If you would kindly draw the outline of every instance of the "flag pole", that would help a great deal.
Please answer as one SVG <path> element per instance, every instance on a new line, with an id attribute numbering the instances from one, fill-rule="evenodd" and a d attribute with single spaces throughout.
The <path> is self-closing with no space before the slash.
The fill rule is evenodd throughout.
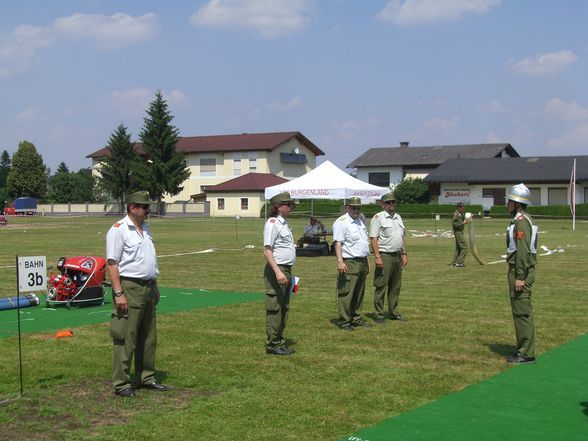
<path id="1" fill-rule="evenodd" d="M 573 165 L 570 182 L 570 206 L 572 214 L 573 222 L 573 231 L 575 231 L 576 215 L 575 217 L 576 212 L 575 201 L 575 192 L 576 170 L 576 158 L 574 158 Z"/>

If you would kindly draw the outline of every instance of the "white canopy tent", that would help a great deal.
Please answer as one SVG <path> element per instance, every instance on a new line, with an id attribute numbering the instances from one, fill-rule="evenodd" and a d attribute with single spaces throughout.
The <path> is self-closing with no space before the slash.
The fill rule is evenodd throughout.
<path id="1" fill-rule="evenodd" d="M 288 191 L 293 199 L 348 199 L 352 197 L 359 197 L 365 202 L 379 198 L 391 190 L 385 187 L 381 187 L 366 183 L 347 174 L 329 161 L 328 160 L 304 175 L 290 181 L 277 185 L 265 188 L 265 199 L 267 200 L 276 195 L 283 192 Z"/>

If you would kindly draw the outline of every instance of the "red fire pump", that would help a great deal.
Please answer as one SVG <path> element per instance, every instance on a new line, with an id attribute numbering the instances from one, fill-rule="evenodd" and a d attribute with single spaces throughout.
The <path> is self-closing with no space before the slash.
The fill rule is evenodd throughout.
<path id="1" fill-rule="evenodd" d="M 58 260 L 57 267 L 60 273 L 55 273 L 51 272 L 48 283 L 47 302 L 47 306 L 65 304 L 68 308 L 72 305 L 87 305 L 104 304 L 104 288 L 106 268 L 106 262 L 105 258 L 90 256 L 78 256 L 74 257 L 62 257 Z"/>

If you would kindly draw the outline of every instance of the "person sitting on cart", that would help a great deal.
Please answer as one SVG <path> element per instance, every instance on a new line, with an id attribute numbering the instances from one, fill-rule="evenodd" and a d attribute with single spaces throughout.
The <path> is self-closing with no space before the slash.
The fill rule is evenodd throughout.
<path id="1" fill-rule="evenodd" d="M 312 244 L 316 244 L 320 243 L 320 239 L 319 235 L 325 231 L 324 225 L 314 216 L 310 216 L 309 223 L 305 227 L 304 231 L 304 235 L 298 241 L 298 245 L 299 247 L 306 243 Z"/>

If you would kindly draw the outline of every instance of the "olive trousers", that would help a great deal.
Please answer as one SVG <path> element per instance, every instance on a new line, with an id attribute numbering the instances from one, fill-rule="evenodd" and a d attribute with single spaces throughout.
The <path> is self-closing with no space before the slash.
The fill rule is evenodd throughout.
<path id="1" fill-rule="evenodd" d="M 110 334 L 113 339 L 114 356 L 113 361 L 113 385 L 116 392 L 130 388 L 132 384 L 130 374 L 132 360 L 135 356 L 135 369 L 136 379 L 139 384 L 148 384 L 155 381 L 156 326 L 156 310 L 154 298 L 155 286 L 153 282 L 145 283 L 127 279 L 120 279 L 128 305 L 128 310 L 126 314 L 119 314 L 114 303 L 111 315 Z"/>
<path id="2" fill-rule="evenodd" d="M 344 259 L 347 269 L 347 273 L 338 273 L 337 282 L 337 296 L 339 317 L 338 322 L 339 326 L 351 324 L 356 325 L 363 323 L 363 318 L 360 313 L 364 297 L 366 280 L 368 272 L 368 266 L 367 257 L 359 258 Z"/>
<path id="3" fill-rule="evenodd" d="M 468 252 L 467 245 L 464 234 L 464 230 L 460 231 L 454 231 L 455 241 L 455 250 L 453 258 L 452 264 L 463 264 L 465 260 L 466 256 Z"/>
<path id="4" fill-rule="evenodd" d="M 289 308 L 290 294 L 290 283 L 283 285 L 278 283 L 275 273 L 267 263 L 264 269 L 264 281 L 266 297 L 265 305 L 266 307 L 266 350 L 271 351 L 285 346 L 286 341 L 283 337 L 283 332 L 287 322 Z M 280 269 L 289 280 L 291 277 L 291 267 L 284 265 L 277 265 Z"/>
<path id="5" fill-rule="evenodd" d="M 517 350 L 522 356 L 535 357 L 535 331 L 531 298 L 532 290 L 532 286 L 535 279 L 535 267 L 530 268 L 525 278 L 525 284 L 522 291 L 515 291 L 515 282 L 516 278 L 514 265 L 509 265 L 508 276 L 508 280 L 511 306 L 516 336 Z"/>
<path id="6" fill-rule="evenodd" d="M 380 252 L 383 263 L 383 268 L 375 268 L 374 273 L 374 318 L 384 318 L 384 299 L 387 298 L 388 313 L 391 315 L 397 313 L 398 302 L 401 288 L 402 276 L 402 256 L 401 252 L 393 253 Z"/>

